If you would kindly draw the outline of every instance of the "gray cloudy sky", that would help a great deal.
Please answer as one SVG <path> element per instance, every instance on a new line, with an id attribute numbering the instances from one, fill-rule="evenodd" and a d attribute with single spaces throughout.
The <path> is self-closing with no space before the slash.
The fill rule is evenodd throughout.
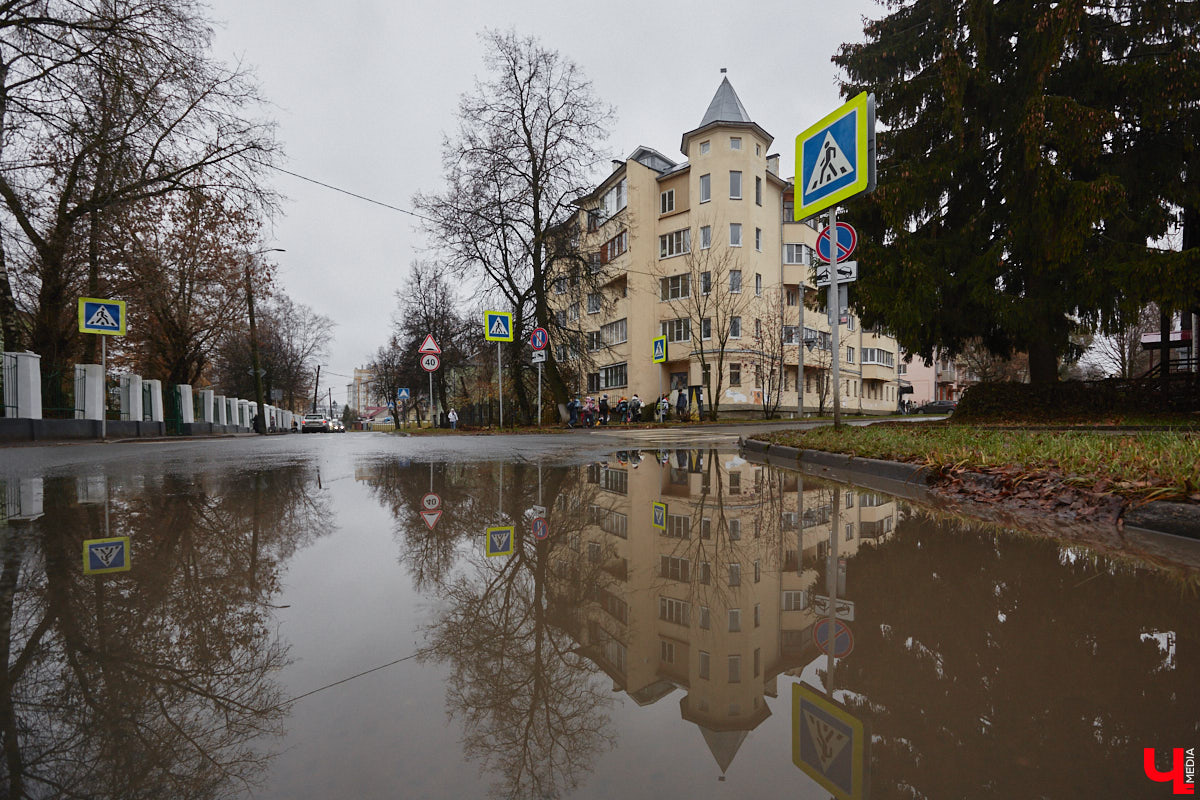
<path id="1" fill-rule="evenodd" d="M 625 157 L 638 145 L 650 146 L 679 161 L 680 135 L 698 124 L 720 81 L 723 66 L 751 117 L 776 138 L 772 150 L 781 154 L 781 174 L 792 175 L 794 136 L 840 103 L 831 58 L 837 43 L 861 40 L 863 16 L 879 17 L 881 8 L 870 0 L 839 2 L 748 0 L 722 3 L 613 1 L 594 3 L 514 1 L 429 3 L 347 0 L 335 4 L 305 0 L 212 0 L 216 56 L 252 66 L 273 109 L 289 170 L 406 209 L 415 191 L 439 189 L 442 134 L 453 132 L 456 101 L 482 70 L 477 33 L 485 27 L 512 28 L 573 59 L 593 82 L 597 96 L 617 108 L 608 144 L 613 157 Z M 398 289 L 403 290 L 411 261 L 420 255 L 424 244 L 410 217 L 278 173 L 275 185 L 287 198 L 274 230 L 281 276 L 293 298 L 332 318 L 337 326 L 322 382 L 341 403 L 347 381 L 338 376 L 366 363 L 388 334 Z"/>

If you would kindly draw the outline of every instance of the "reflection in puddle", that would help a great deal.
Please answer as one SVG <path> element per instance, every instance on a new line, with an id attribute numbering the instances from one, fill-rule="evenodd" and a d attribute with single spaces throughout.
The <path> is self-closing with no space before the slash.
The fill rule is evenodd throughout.
<path id="1" fill-rule="evenodd" d="M 319 748 L 327 771 L 288 790 L 288 797 L 326 797 L 352 755 L 376 743 L 406 776 L 435 775 L 437 795 L 478 796 L 487 783 L 498 797 L 713 795 L 726 775 L 742 795 L 776 796 L 785 785 L 813 798 L 867 786 L 874 797 L 1146 796 L 1141 749 L 1195 745 L 1198 641 L 1196 558 L 1145 560 L 940 514 L 861 488 L 823 482 L 716 450 L 622 451 L 604 463 L 567 467 L 522 463 L 411 463 L 393 458 L 361 458 L 350 481 L 321 482 L 315 468 L 295 464 L 251 473 L 37 478 L 5 486 L 0 612 L 9 681 L 0 684 L 0 719 L 6 796 L 173 797 L 236 796 L 263 778 L 273 795 L 272 753 L 300 741 Z M 283 685 L 290 661 L 316 658 L 287 641 L 324 641 L 312 616 L 351 628 L 364 624 L 357 593 L 334 582 L 280 636 L 275 610 L 302 594 L 281 579 L 306 548 L 322 551 L 323 569 L 354 562 L 358 545 L 373 535 L 414 590 L 406 630 L 370 627 L 335 659 L 339 674 L 315 673 L 301 685 Z M 84 540 L 128 536 L 133 564 L 127 572 L 89 576 L 81 568 Z M 327 737 L 325 719 L 287 701 L 319 686 L 337 688 L 325 697 L 363 730 Z M 378 707 L 399 727 L 440 743 L 416 756 L 365 724 Z M 359 524 L 366 506 L 393 522 L 391 533 Z M 409 701 L 439 686 L 436 708 Z M 370 795 L 405 791 L 390 784 L 371 787 Z M 453 729 L 441 747 L 444 711 Z"/>

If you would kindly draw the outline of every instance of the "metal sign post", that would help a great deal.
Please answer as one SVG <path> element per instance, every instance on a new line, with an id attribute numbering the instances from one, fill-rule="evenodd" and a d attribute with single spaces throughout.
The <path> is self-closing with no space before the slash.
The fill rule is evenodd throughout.
<path id="1" fill-rule="evenodd" d="M 497 342 L 498 383 L 499 428 L 502 432 L 503 428 L 503 410 L 502 387 L 502 370 L 501 347 L 499 342 Z"/>
<path id="2" fill-rule="evenodd" d="M 96 298 L 80 297 L 77 304 L 78 328 L 80 332 L 98 334 L 102 336 L 101 435 L 102 440 L 106 439 L 107 399 L 107 380 L 106 337 L 110 335 L 125 336 L 127 319 L 125 301 Z"/>
<path id="3" fill-rule="evenodd" d="M 497 342 L 497 357 L 498 371 L 497 375 L 498 387 L 499 417 L 499 428 L 503 429 L 502 369 L 500 342 L 510 342 L 514 341 L 512 312 L 484 311 L 484 322 L 485 340 Z"/>
<path id="4" fill-rule="evenodd" d="M 537 426 L 540 427 L 542 422 L 542 374 L 543 364 L 546 359 L 545 349 L 548 345 L 548 333 L 544 328 L 538 327 L 531 332 L 530 339 L 530 344 L 534 351 L 532 361 L 538 365 L 537 417 Z"/>
<path id="5" fill-rule="evenodd" d="M 833 394 L 834 428 L 839 429 L 841 424 L 840 399 L 840 354 L 839 331 L 840 315 L 837 266 L 838 262 L 838 247 L 830 247 L 830 280 L 827 303 L 830 309 L 831 341 L 831 370 Z M 829 207 L 830 231 L 837 231 L 837 207 L 835 203 Z"/>

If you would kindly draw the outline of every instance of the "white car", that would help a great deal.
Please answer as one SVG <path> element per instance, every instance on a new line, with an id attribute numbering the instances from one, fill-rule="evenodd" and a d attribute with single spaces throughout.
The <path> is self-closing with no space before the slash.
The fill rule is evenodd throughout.
<path id="1" fill-rule="evenodd" d="M 324 414 L 316 413 L 314 414 L 307 414 L 303 419 L 301 430 L 302 433 L 316 432 L 328 432 L 330 429 L 330 423 L 328 418 Z"/>

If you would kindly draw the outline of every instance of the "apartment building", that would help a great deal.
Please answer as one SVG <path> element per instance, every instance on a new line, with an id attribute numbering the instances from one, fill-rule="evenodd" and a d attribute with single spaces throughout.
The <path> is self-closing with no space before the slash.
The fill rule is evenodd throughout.
<path id="1" fill-rule="evenodd" d="M 561 326 L 578 326 L 583 354 L 559 344 L 554 357 L 567 367 L 577 362 L 580 393 L 655 397 L 660 391 L 687 390 L 694 401 L 699 391 L 706 409 L 717 399 L 721 415 L 754 415 L 773 405 L 782 414 L 809 412 L 832 408 L 830 327 L 824 313 L 812 309 L 817 294 L 811 270 L 818 232 L 815 222 L 793 222 L 793 181 L 779 176 L 779 156 L 769 152 L 774 138 L 752 120 L 727 78 L 723 79 L 699 125 L 683 134 L 680 148 L 686 159 L 678 163 L 650 147 L 639 147 L 579 202 L 573 224 L 589 273 L 582 281 L 577 261 L 562 264 L 550 299 Z M 841 328 L 841 407 L 849 413 L 882 414 L 893 412 L 898 403 L 897 345 L 884 331 L 862 329 L 851 307 Z M 669 339 L 666 363 L 653 363 L 651 341 L 661 335 Z"/>
<path id="2" fill-rule="evenodd" d="M 352 382 L 346 385 L 346 404 L 352 408 L 361 411 L 374 404 L 375 398 L 371 396 L 374 374 L 370 370 L 356 367 L 353 372 Z"/>

